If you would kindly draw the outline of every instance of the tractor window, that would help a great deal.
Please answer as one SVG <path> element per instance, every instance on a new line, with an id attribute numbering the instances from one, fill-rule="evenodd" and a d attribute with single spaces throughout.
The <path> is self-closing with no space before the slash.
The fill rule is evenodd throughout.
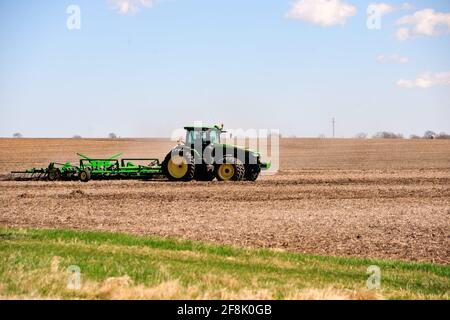
<path id="1" fill-rule="evenodd" d="M 188 131 L 187 136 L 186 143 L 189 144 L 195 144 L 196 141 L 204 141 L 205 139 L 205 133 L 204 131 L 196 130 L 190 130 L 192 131 Z"/>
<path id="2" fill-rule="evenodd" d="M 192 130 L 188 132 L 186 142 L 188 144 L 195 144 L 195 140 L 196 141 L 201 138 L 202 143 L 208 142 L 215 143 L 219 143 L 220 141 L 219 132 L 216 130 L 210 130 L 202 131 L 196 130 Z"/>
<path id="3" fill-rule="evenodd" d="M 200 134 L 200 132 L 196 130 L 190 130 L 192 131 L 188 131 L 187 134 L 186 144 L 194 144 L 197 139 L 199 138 Z"/>
<path id="4" fill-rule="evenodd" d="M 218 143 L 220 142 L 220 138 L 217 130 L 210 130 L 205 132 L 207 135 L 206 140 L 212 143 Z"/>

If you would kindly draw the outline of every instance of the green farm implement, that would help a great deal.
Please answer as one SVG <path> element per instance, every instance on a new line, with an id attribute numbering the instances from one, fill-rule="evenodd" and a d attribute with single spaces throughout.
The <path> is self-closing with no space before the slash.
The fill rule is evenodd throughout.
<path id="1" fill-rule="evenodd" d="M 192 127 L 184 127 L 187 132 L 185 142 L 174 147 L 167 155 L 162 162 L 155 158 L 130 158 L 116 159 L 123 154 L 121 153 L 103 159 L 93 158 L 77 153 L 81 158 L 78 165 L 73 165 L 69 162 L 65 163 L 51 163 L 45 168 L 35 168 L 23 171 L 11 172 L 13 180 L 46 180 L 50 181 L 65 180 L 79 180 L 86 183 L 90 180 L 113 179 L 151 179 L 159 177 L 166 178 L 172 181 L 188 181 L 192 180 L 209 181 L 216 179 L 220 181 L 255 181 L 262 170 L 270 168 L 270 163 L 263 163 L 258 152 L 232 145 L 222 144 L 220 140 L 220 135 L 223 131 L 221 126 L 201 127 Z"/>
<path id="2" fill-rule="evenodd" d="M 88 157 L 80 153 L 77 154 L 81 157 L 77 166 L 70 163 L 61 164 L 57 163 L 50 163 L 47 168 L 35 168 L 23 171 L 15 171 L 11 172 L 12 176 L 14 180 L 46 180 L 50 181 L 65 180 L 79 180 L 83 182 L 87 182 L 92 179 L 94 180 L 109 179 L 149 179 L 162 174 L 161 166 L 158 159 L 148 158 L 132 158 L 116 159 L 121 153 L 105 159 L 96 159 Z"/>
<path id="3" fill-rule="evenodd" d="M 72 165 L 68 162 L 63 164 L 59 163 L 51 162 L 47 168 L 34 168 L 23 171 L 12 171 L 11 175 L 14 180 L 47 180 L 51 181 L 62 180 L 73 180 L 77 178 L 78 171 L 78 167 Z"/>
<path id="4" fill-rule="evenodd" d="M 77 154 L 84 158 L 80 159 L 79 172 L 78 176 L 81 182 L 86 182 L 92 179 L 96 180 L 103 179 L 111 179 L 115 178 L 122 179 L 150 179 L 162 174 L 162 171 L 160 163 L 158 159 L 150 158 L 125 158 L 120 160 L 114 158 L 122 154 L 119 154 L 107 159 L 92 159 L 81 154 Z"/>

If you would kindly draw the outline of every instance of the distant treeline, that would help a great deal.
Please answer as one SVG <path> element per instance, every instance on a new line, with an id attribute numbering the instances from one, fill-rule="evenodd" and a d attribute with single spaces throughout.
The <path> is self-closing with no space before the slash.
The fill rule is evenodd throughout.
<path id="1" fill-rule="evenodd" d="M 416 135 L 412 135 L 411 134 L 410 139 L 450 139 L 450 134 L 448 134 L 444 132 L 438 133 L 433 132 L 435 131 L 427 130 L 423 135 L 423 136 Z M 371 137 L 374 139 L 404 139 L 404 138 L 403 134 L 399 133 L 390 132 L 384 131 L 380 131 L 382 132 L 378 132 Z M 368 137 L 368 135 L 364 133 L 360 133 L 355 136 L 355 138 L 364 139 Z"/>
<path id="2" fill-rule="evenodd" d="M 17 132 L 13 134 L 13 138 L 22 138 L 24 137 L 22 133 Z M 108 138 L 113 139 L 117 139 L 120 137 L 113 133 L 109 133 L 108 136 Z M 82 136 L 77 134 L 71 137 L 74 139 L 82 139 Z"/>
<path id="3" fill-rule="evenodd" d="M 438 133 L 433 132 L 435 131 L 428 130 L 422 136 L 416 135 L 412 135 L 408 138 L 413 139 L 450 139 L 450 135 L 444 132 Z M 405 139 L 404 135 L 400 133 L 397 133 L 385 131 L 381 131 L 376 133 L 371 137 L 374 139 Z M 369 138 L 369 134 L 362 132 L 354 136 L 354 138 L 359 139 L 365 139 Z M 120 138 L 114 133 L 110 133 L 107 138 L 114 139 Z M 23 138 L 22 134 L 18 132 L 13 134 L 13 138 Z M 71 138 L 76 139 L 80 139 L 83 138 L 79 135 L 75 135 Z M 321 134 L 318 138 L 325 138 L 325 135 Z M 290 138 L 297 138 L 293 134 Z M 279 134 L 279 138 L 281 138 L 281 134 Z"/>

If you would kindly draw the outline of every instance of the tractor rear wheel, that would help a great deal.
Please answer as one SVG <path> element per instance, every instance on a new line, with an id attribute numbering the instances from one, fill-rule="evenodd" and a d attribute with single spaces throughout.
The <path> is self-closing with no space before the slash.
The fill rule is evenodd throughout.
<path id="1" fill-rule="evenodd" d="M 163 162 L 163 173 L 169 180 L 174 181 L 190 181 L 194 178 L 195 170 L 194 158 L 189 155 L 183 155 L 182 153 L 177 155 L 173 155 L 170 151 Z"/>
<path id="2" fill-rule="evenodd" d="M 250 166 L 250 165 L 246 167 L 245 174 L 245 180 L 254 182 L 255 181 L 256 181 L 259 176 L 261 170 L 258 165 L 254 166 Z"/>
<path id="3" fill-rule="evenodd" d="M 244 179 L 245 173 L 245 167 L 240 160 L 233 157 L 227 157 L 223 159 L 222 163 L 216 165 L 215 169 L 215 173 L 216 177 L 219 181 L 240 181 Z"/>
<path id="4" fill-rule="evenodd" d="M 79 174 L 79 178 L 81 182 L 88 182 L 91 178 L 91 174 L 89 170 L 82 170 Z"/>
<path id="5" fill-rule="evenodd" d="M 213 181 L 215 178 L 215 174 L 214 170 L 208 170 L 207 166 L 205 165 L 199 165 L 196 167 L 195 176 L 195 180 L 200 181 Z"/>

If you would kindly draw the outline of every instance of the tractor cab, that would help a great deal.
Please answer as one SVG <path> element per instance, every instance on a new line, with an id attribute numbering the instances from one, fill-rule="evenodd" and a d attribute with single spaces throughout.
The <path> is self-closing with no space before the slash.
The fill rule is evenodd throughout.
<path id="1" fill-rule="evenodd" d="M 185 127 L 186 133 L 186 140 L 185 144 L 189 146 L 200 145 L 200 140 L 203 147 L 207 146 L 211 144 L 220 144 L 220 136 L 223 131 L 221 127 L 216 125 L 211 127 Z"/>

